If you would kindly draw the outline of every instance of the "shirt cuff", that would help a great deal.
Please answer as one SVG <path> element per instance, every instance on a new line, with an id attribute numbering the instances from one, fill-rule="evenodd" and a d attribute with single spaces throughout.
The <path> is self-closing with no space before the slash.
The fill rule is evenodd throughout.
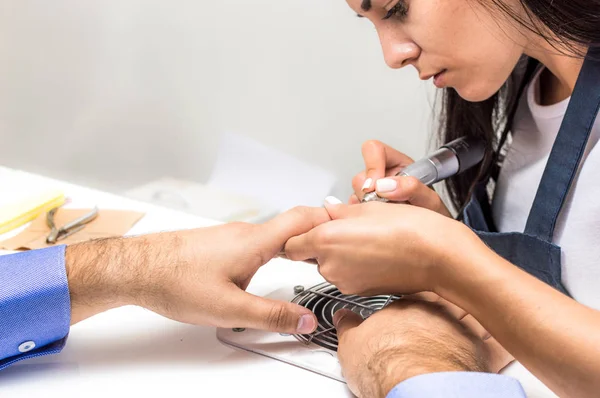
<path id="1" fill-rule="evenodd" d="M 422 375 L 411 378 L 397 385 L 387 396 L 387 398 L 415 398 L 419 397 L 440 398 L 526 398 L 526 395 L 520 383 L 515 379 L 501 375 L 487 373 L 465 372 L 446 372 L 444 373 L 435 373 Z"/>
<path id="2" fill-rule="evenodd" d="M 0 256 L 0 370 L 20 360 L 61 352 L 65 344 L 70 325 L 70 299 L 65 264 L 65 245 L 30 251 L 9 255 Z"/>

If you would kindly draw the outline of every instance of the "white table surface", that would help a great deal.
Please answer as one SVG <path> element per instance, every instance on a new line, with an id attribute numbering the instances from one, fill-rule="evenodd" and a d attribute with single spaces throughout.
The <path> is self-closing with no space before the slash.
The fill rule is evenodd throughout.
<path id="1" fill-rule="evenodd" d="M 105 396 L 126 397 L 161 396 L 184 397 L 345 397 L 350 396 L 344 384 L 277 361 L 225 347 L 216 339 L 215 328 L 186 325 L 169 320 L 138 307 L 124 307 L 98 315 L 72 327 L 67 345 L 61 354 L 21 362 L 0 372 L 0 397 L 88 397 Z M 61 188 L 73 201 L 70 207 L 90 207 L 97 205 L 101 208 L 124 209 L 143 211 L 147 214 L 129 233 L 134 234 L 209 226 L 217 222 L 127 199 L 103 192 L 22 172 L 0 167 L 0 193 L 30 184 L 45 185 Z M 266 295 L 294 276 L 316 272 L 307 264 L 294 263 L 284 260 L 274 260 L 258 272 L 249 289 L 252 293 Z"/>

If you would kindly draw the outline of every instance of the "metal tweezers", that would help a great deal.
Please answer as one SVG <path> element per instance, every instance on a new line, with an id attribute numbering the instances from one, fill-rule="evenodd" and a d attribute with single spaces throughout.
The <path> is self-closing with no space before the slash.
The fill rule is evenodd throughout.
<path id="1" fill-rule="evenodd" d="M 68 223 L 61 227 L 57 227 L 54 221 L 54 217 L 59 207 L 56 207 L 48 212 L 46 218 L 47 224 L 51 231 L 46 239 L 46 243 L 53 244 L 81 230 L 90 222 L 97 218 L 98 214 L 98 207 L 94 207 L 92 211 Z"/>

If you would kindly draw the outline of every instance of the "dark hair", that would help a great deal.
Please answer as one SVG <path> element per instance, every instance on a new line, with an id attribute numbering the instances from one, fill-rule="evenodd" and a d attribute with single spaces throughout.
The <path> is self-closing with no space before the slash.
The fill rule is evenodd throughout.
<path id="1" fill-rule="evenodd" d="M 475 103 L 463 100 L 453 88 L 443 89 L 438 140 L 443 144 L 465 135 L 483 138 L 487 144 L 485 157 L 480 167 L 469 170 L 446 181 L 446 186 L 454 209 L 461 209 L 469 199 L 477 182 L 485 180 L 497 170 L 502 161 L 502 147 L 510 130 L 517 104 L 525 85 L 524 70 L 528 60 L 524 60 L 515 69 L 510 77 L 500 90 L 487 100 Z M 519 12 L 502 0 L 476 0 L 493 12 L 503 12 L 522 27 L 541 36 L 558 51 L 580 57 L 586 55 L 579 49 L 600 45 L 600 0 L 518 0 L 525 13 Z"/>

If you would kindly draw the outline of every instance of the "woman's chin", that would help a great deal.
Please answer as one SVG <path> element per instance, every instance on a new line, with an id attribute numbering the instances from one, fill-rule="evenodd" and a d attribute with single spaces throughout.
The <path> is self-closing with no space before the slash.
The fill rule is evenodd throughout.
<path id="1" fill-rule="evenodd" d="M 499 89 L 494 90 L 487 87 L 478 86 L 472 85 L 474 86 L 470 86 L 460 87 L 461 86 L 454 87 L 460 97 L 469 102 L 482 102 L 492 97 Z"/>

